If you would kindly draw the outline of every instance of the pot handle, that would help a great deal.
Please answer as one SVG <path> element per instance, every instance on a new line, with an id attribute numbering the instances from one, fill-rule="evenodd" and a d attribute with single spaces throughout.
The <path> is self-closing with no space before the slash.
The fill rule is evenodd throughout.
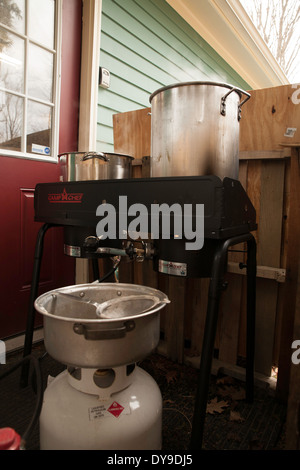
<path id="1" fill-rule="evenodd" d="M 123 338 L 127 332 L 132 331 L 135 327 L 135 322 L 131 320 L 127 320 L 129 321 L 124 322 L 123 326 L 111 329 L 100 329 L 102 330 L 89 329 L 86 325 L 79 323 L 75 323 L 73 326 L 73 330 L 76 334 L 83 335 L 86 340 L 99 340 Z"/>
<path id="2" fill-rule="evenodd" d="M 110 160 L 108 158 L 104 153 L 100 152 L 87 152 L 83 157 L 81 160 L 84 161 L 89 160 L 87 159 L 98 158 L 104 160 L 106 162 Z"/>
<path id="3" fill-rule="evenodd" d="M 245 103 L 247 101 L 250 99 L 251 95 L 247 92 L 241 89 L 236 87 L 232 87 L 221 99 L 221 103 L 220 110 L 221 115 L 225 116 L 226 114 L 226 100 L 229 95 L 230 94 L 234 91 L 236 91 L 239 93 L 246 95 L 246 98 L 238 104 L 238 120 L 242 119 L 241 118 L 241 108 Z"/>
<path id="4" fill-rule="evenodd" d="M 74 151 L 72 152 L 64 152 L 57 155 L 58 157 L 59 158 L 63 156 L 70 155 L 70 154 L 74 155 L 78 155 L 83 154 L 86 152 Z"/>

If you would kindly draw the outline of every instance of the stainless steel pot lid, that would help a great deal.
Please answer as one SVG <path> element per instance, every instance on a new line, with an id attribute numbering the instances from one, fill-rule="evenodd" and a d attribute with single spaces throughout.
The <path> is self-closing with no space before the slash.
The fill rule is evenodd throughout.
<path id="1" fill-rule="evenodd" d="M 45 316 L 65 321 L 79 322 L 78 320 L 85 323 L 103 323 L 121 320 L 125 320 L 152 314 L 162 308 L 165 304 L 169 303 L 168 297 L 160 291 L 149 287 L 130 284 L 122 284 L 104 283 L 102 284 L 87 284 L 72 286 L 51 291 L 38 297 L 35 302 L 35 307 L 39 313 Z"/>

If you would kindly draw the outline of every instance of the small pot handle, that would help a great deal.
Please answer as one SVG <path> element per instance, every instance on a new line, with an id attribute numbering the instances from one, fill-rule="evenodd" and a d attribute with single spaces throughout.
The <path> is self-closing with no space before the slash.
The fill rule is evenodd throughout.
<path id="1" fill-rule="evenodd" d="M 89 160 L 87 159 L 97 158 L 101 159 L 107 162 L 108 161 L 110 160 L 108 158 L 104 153 L 100 152 L 87 152 L 83 157 L 81 160 L 84 161 Z"/>
<path id="2" fill-rule="evenodd" d="M 241 118 L 241 108 L 245 103 L 247 101 L 250 99 L 251 95 L 247 92 L 241 89 L 236 87 L 232 87 L 221 99 L 221 103 L 220 110 L 221 115 L 225 116 L 226 114 L 226 100 L 229 95 L 230 94 L 235 91 L 242 94 L 246 95 L 246 98 L 238 104 L 238 120 L 242 119 Z"/>
<path id="3" fill-rule="evenodd" d="M 88 328 L 87 325 L 80 323 L 75 323 L 73 326 L 73 330 L 76 334 L 83 335 L 86 340 L 99 340 L 123 338 L 127 332 L 132 331 L 135 327 L 135 322 L 131 320 L 127 320 L 129 321 L 124 322 L 123 326 L 110 329 L 103 329 L 99 330 L 93 329 Z"/>
<path id="4" fill-rule="evenodd" d="M 86 152 L 75 151 L 73 152 L 65 152 L 58 154 L 58 156 L 59 158 L 63 156 L 66 156 L 71 154 L 74 155 L 78 155 L 83 154 Z"/>

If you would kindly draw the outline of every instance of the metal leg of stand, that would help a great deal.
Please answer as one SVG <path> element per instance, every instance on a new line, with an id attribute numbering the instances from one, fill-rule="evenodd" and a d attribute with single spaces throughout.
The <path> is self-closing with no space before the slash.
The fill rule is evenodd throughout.
<path id="1" fill-rule="evenodd" d="M 227 251 L 230 246 L 247 241 L 248 249 L 248 262 L 250 263 L 247 270 L 247 276 L 251 275 L 252 279 L 248 281 L 248 289 L 250 286 L 250 291 L 247 296 L 247 316 L 248 320 L 247 331 L 247 353 L 246 386 L 247 394 L 249 399 L 253 398 L 253 385 L 254 343 L 255 294 L 255 288 L 256 262 L 254 259 L 256 255 L 255 240 L 251 234 L 247 234 L 227 239 L 221 243 L 215 255 L 213 265 L 208 297 L 208 303 L 200 366 L 194 412 L 190 447 L 192 451 L 202 449 L 202 444 L 210 379 L 214 345 L 216 333 L 220 298 L 223 289 L 227 258 Z"/>
<path id="2" fill-rule="evenodd" d="M 254 236 L 247 241 L 247 326 L 246 349 L 246 402 L 253 403 L 254 387 L 254 367 L 255 345 L 255 326 L 256 304 L 256 242 Z"/>
<path id="3" fill-rule="evenodd" d="M 47 230 L 53 225 L 49 224 L 44 224 L 40 229 L 38 233 L 36 242 L 34 258 L 34 262 L 30 295 L 26 329 L 23 356 L 24 357 L 30 354 L 32 349 L 33 331 L 34 328 L 35 314 L 34 302 L 37 296 L 39 283 L 40 274 L 40 270 L 42 258 L 44 241 L 44 237 Z M 21 375 L 21 387 L 26 387 L 28 383 L 29 363 L 25 362 L 22 368 Z"/>

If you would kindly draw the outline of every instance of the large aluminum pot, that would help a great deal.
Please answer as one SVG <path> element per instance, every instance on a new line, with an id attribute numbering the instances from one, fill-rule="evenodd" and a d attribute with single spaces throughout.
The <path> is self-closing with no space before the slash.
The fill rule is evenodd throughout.
<path id="1" fill-rule="evenodd" d="M 93 283 L 70 286 L 50 291 L 37 298 L 35 302 L 35 309 L 44 316 L 44 340 L 46 349 L 51 356 L 58 361 L 68 365 L 81 367 L 108 368 L 136 362 L 142 359 L 153 351 L 158 345 L 160 330 L 160 311 L 169 301 L 166 295 L 160 291 L 152 288 L 133 284 L 111 283 Z"/>
<path id="2" fill-rule="evenodd" d="M 227 176 L 234 179 L 238 179 L 239 159 L 239 123 L 241 115 L 241 106 L 250 98 L 250 94 L 229 84 L 209 82 L 188 82 L 167 86 L 159 89 L 150 96 L 151 108 L 151 175 L 155 177 L 216 175 L 222 179 Z M 241 101 L 242 95 L 246 95 L 245 99 Z"/>
<path id="3" fill-rule="evenodd" d="M 61 181 L 81 181 L 85 180 L 118 179 L 130 178 L 132 174 L 132 164 L 133 156 L 115 153 L 91 152 L 71 152 L 59 154 L 61 171 Z"/>

